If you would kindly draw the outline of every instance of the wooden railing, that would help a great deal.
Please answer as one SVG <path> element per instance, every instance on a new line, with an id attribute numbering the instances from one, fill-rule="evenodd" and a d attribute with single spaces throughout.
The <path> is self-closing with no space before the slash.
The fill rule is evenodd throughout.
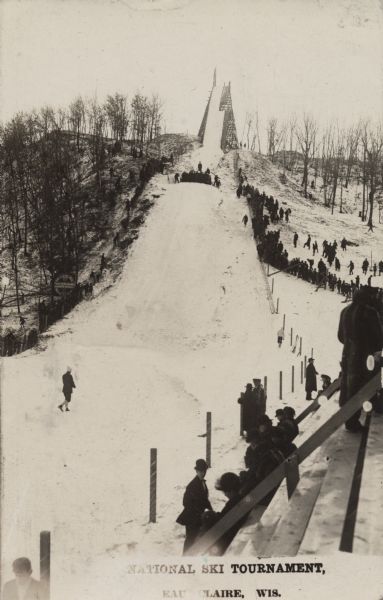
<path id="1" fill-rule="evenodd" d="M 370 400 L 381 387 L 381 373 L 379 372 L 366 384 L 343 406 L 338 410 L 311 436 L 290 456 L 249 493 L 195 543 L 190 550 L 190 554 L 194 555 L 213 554 L 219 554 L 215 551 L 214 544 L 256 506 L 262 499 L 286 478 L 288 497 L 292 494 L 299 480 L 299 465 L 326 440 L 360 408 L 366 400 Z"/>

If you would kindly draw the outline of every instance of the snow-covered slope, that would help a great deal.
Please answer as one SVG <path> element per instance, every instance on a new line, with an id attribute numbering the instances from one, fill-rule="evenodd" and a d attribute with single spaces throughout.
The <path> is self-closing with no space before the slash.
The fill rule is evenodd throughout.
<path id="1" fill-rule="evenodd" d="M 213 470 L 209 474 L 210 488 L 223 469 L 240 470 L 245 444 L 238 439 L 239 417 L 237 398 L 246 382 L 257 376 L 269 378 L 269 414 L 280 404 L 277 394 L 278 368 L 290 368 L 296 357 L 275 343 L 282 316 L 271 315 L 250 229 L 244 228 L 240 220 L 247 207 L 235 198 L 232 165 L 225 158 L 220 174 L 224 190 L 197 184 L 168 184 L 162 175 L 153 182 L 166 191 L 154 207 L 115 287 L 94 301 L 77 307 L 69 317 L 50 330 L 45 351 L 34 351 L 3 361 L 2 390 L 4 470 L 5 482 L 3 556 L 6 575 L 12 556 L 30 555 L 36 564 L 38 531 L 51 529 L 54 542 L 53 563 L 56 599 L 72 585 L 82 590 L 81 600 L 93 597 L 87 586 L 98 581 L 94 571 L 96 564 L 129 554 L 180 554 L 183 529 L 174 522 L 181 505 L 184 486 L 193 475 L 194 460 L 205 453 L 205 439 L 197 436 L 205 431 L 206 410 L 213 412 Z M 148 525 L 149 477 L 149 450 L 158 447 L 158 524 Z M 63 414 L 56 408 L 61 399 L 61 376 L 68 364 L 72 366 L 76 386 L 70 413 Z M 218 509 L 224 498 L 213 489 L 212 499 Z M 287 393 L 283 401 L 295 401 Z"/>
<path id="2" fill-rule="evenodd" d="M 4 465 L 3 538 L 3 567 L 5 579 L 10 575 L 9 565 L 16 555 L 28 555 L 37 564 L 39 530 L 53 531 L 52 584 L 55 600 L 71 597 L 83 600 L 106 597 L 110 578 L 116 575 L 123 581 L 126 562 L 139 556 L 180 556 L 184 528 L 175 524 L 185 485 L 193 476 L 195 459 L 205 455 L 205 411 L 213 412 L 212 469 L 207 474 L 213 506 L 219 509 L 225 499 L 214 488 L 214 481 L 224 470 L 240 471 L 246 444 L 239 438 L 238 394 L 253 377 L 268 376 L 268 412 L 272 417 L 277 407 L 290 402 L 298 411 L 306 404 L 300 378 L 300 360 L 314 348 L 317 370 L 335 376 L 341 349 L 335 334 L 342 299 L 336 294 L 319 291 L 305 282 L 281 274 L 275 277 L 274 297 L 280 299 L 280 315 L 271 315 L 251 230 L 240 222 L 247 209 L 245 199 L 236 199 L 233 154 L 221 160 L 217 171 L 222 181 L 222 189 L 200 184 L 172 184 L 162 175 L 155 176 L 151 189 L 158 197 L 115 287 L 88 303 L 83 303 L 47 333 L 45 348 L 2 360 L 2 405 Z M 158 523 L 149 525 L 149 448 L 158 448 Z M 72 365 L 76 386 L 70 413 L 63 414 L 56 408 L 61 399 L 61 377 L 67 365 Z M 302 357 L 291 353 L 289 341 L 290 326 L 304 340 Z M 286 314 L 286 338 L 280 350 L 276 343 L 276 334 Z M 284 374 L 283 401 L 278 400 L 279 370 Z M 295 393 L 291 394 L 291 365 L 295 365 Z M 124 598 L 126 582 L 116 589 L 115 598 Z M 257 184 L 271 194 L 271 181 Z M 297 223 L 299 205 L 295 205 L 291 219 Z M 186 159 L 196 165 L 199 150 Z"/>

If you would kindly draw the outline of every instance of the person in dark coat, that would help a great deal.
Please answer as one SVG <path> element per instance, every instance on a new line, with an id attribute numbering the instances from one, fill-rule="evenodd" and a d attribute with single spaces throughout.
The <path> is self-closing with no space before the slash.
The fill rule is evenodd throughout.
<path id="1" fill-rule="evenodd" d="M 338 329 L 338 339 L 344 345 L 341 364 L 342 370 L 339 403 L 341 407 L 375 375 L 379 367 L 372 371 L 367 371 L 366 360 L 369 355 L 381 350 L 383 345 L 383 331 L 378 312 L 374 305 L 375 289 L 363 286 L 355 293 L 351 304 L 342 310 Z M 359 409 L 345 424 L 347 431 L 358 432 L 363 429 L 359 419 L 361 411 Z"/>
<path id="2" fill-rule="evenodd" d="M 24 600 L 48 600 L 48 589 L 43 583 L 31 577 L 32 572 L 31 561 L 25 557 L 20 557 L 13 561 L 12 567 L 15 577 L 15 579 L 9 581 L 4 584 L 2 599 L 5 600 L 20 600 L 21 598 Z"/>
<path id="3" fill-rule="evenodd" d="M 238 398 L 238 403 L 241 404 L 242 414 L 242 419 L 241 434 L 242 436 L 244 431 L 248 432 L 252 429 L 257 425 L 257 404 L 253 392 L 251 383 L 246 384 L 246 391 L 242 393 L 239 399 Z"/>
<path id="4" fill-rule="evenodd" d="M 204 527 L 205 531 L 209 529 L 220 521 L 231 509 L 235 507 L 242 498 L 240 493 L 241 483 L 239 476 L 231 472 L 225 472 L 218 480 L 215 487 L 224 493 L 228 500 L 221 512 L 209 512 L 204 515 Z M 231 543 L 237 533 L 247 519 L 248 513 L 247 513 L 231 526 L 215 543 L 211 550 L 211 554 L 218 556 L 223 555 Z"/>
<path id="5" fill-rule="evenodd" d="M 271 427 L 269 432 L 266 437 L 257 431 L 251 433 L 251 437 L 254 454 L 256 454 L 256 458 L 253 465 L 242 479 L 242 485 L 241 492 L 243 496 L 255 487 L 275 469 L 280 464 L 284 461 L 285 457 L 283 453 L 273 444 L 271 437 L 273 428 Z M 260 502 L 260 504 L 268 504 L 272 498 L 277 488 L 275 488 L 268 493 Z"/>
<path id="6" fill-rule="evenodd" d="M 253 394 L 256 404 L 257 420 L 266 413 L 266 394 L 260 378 L 254 378 L 253 381 L 254 386 L 253 390 Z"/>
<path id="7" fill-rule="evenodd" d="M 71 396 L 74 388 L 76 388 L 71 372 L 71 368 L 69 366 L 66 373 L 62 376 L 63 386 L 62 390 L 65 398 L 64 402 L 57 407 L 63 412 L 63 406 L 65 406 L 65 411 L 69 411 L 68 405 L 71 400 Z"/>
<path id="8" fill-rule="evenodd" d="M 176 522 L 186 527 L 186 533 L 183 550 L 183 555 L 187 554 L 188 550 L 194 543 L 200 531 L 202 520 L 202 516 L 205 510 L 212 510 L 208 495 L 209 497 L 208 489 L 205 481 L 205 477 L 208 467 L 206 461 L 202 459 L 198 459 L 195 466 L 196 476 L 187 486 L 183 498 L 183 504 L 184 508 L 180 515 L 177 517 Z"/>
<path id="9" fill-rule="evenodd" d="M 283 418 L 277 426 L 283 433 L 286 441 L 290 443 L 296 438 L 299 433 L 299 428 L 295 420 L 295 410 L 289 406 L 285 406 L 283 409 Z"/>
<path id="10" fill-rule="evenodd" d="M 297 233 L 295 231 L 293 239 L 294 246 L 296 249 L 297 245 L 298 237 L 299 237 Z"/>
<path id="11" fill-rule="evenodd" d="M 306 400 L 312 400 L 311 396 L 312 392 L 317 390 L 317 386 L 316 375 L 318 374 L 314 366 L 314 358 L 309 358 L 307 367 L 306 368 L 306 379 L 305 386 L 306 396 Z"/>

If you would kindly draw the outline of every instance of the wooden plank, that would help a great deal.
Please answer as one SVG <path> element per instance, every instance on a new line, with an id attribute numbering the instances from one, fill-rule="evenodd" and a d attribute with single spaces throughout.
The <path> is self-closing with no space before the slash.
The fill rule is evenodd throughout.
<path id="1" fill-rule="evenodd" d="M 257 524 L 260 520 L 267 507 L 260 505 L 254 508 L 244 526 L 240 530 L 228 549 L 224 555 L 233 555 L 233 556 L 242 554 L 251 539 L 255 528 Z"/>
<path id="2" fill-rule="evenodd" d="M 382 519 L 383 509 L 383 437 L 382 433 L 383 425 L 383 415 L 373 414 L 371 420 L 362 477 L 355 529 L 353 549 L 355 553 L 362 554 L 383 555 L 383 523 Z"/>
<path id="3" fill-rule="evenodd" d="M 256 527 L 252 529 L 251 539 L 250 539 L 245 552 L 246 556 L 255 556 L 260 557 L 264 556 L 264 551 L 280 520 L 282 515 L 286 511 L 288 504 L 288 497 L 285 482 L 283 482 L 280 486 Z"/>
<path id="4" fill-rule="evenodd" d="M 309 404 L 298 416 L 296 419 L 297 424 L 298 424 L 307 417 L 306 416 L 312 412 L 314 412 L 320 408 L 319 398 L 324 397 L 328 399 L 335 393 L 340 389 L 340 379 L 335 379 L 325 391 L 321 392 L 320 396 Z"/>
<path id="5" fill-rule="evenodd" d="M 311 466 L 307 465 L 305 469 L 302 473 L 298 485 L 290 499 L 287 509 L 278 524 L 264 552 L 264 557 L 283 556 L 295 556 L 298 552 L 301 543 L 312 513 L 315 503 L 320 491 L 329 464 L 328 457 L 336 444 L 336 439 L 333 435 L 316 454 L 316 458 Z"/>
<path id="6" fill-rule="evenodd" d="M 336 436 L 337 443 L 329 458 L 329 466 L 301 545 L 298 554 L 311 554 L 328 555 L 338 551 L 351 487 L 353 478 L 354 470 L 360 443 L 360 436 L 342 430 Z"/>

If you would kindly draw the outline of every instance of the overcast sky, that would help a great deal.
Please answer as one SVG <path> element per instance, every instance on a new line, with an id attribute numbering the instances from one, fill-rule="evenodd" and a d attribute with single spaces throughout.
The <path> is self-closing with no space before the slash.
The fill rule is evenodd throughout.
<path id="1" fill-rule="evenodd" d="M 45 105 L 65 106 L 77 95 L 92 96 L 96 93 L 100 100 L 117 91 L 128 94 L 130 99 L 138 88 L 145 93 L 157 92 L 165 101 L 166 130 L 197 132 L 211 84 L 213 71 L 217 66 L 219 84 L 231 80 L 234 107 L 240 137 L 245 112 L 258 110 L 262 123 L 272 114 L 283 119 L 290 113 L 311 112 L 323 121 L 335 117 L 349 124 L 360 117 L 383 118 L 383 2 L 377 0 L 181 0 L 1 0 L 1 120 L 8 120 L 15 112 Z"/>

